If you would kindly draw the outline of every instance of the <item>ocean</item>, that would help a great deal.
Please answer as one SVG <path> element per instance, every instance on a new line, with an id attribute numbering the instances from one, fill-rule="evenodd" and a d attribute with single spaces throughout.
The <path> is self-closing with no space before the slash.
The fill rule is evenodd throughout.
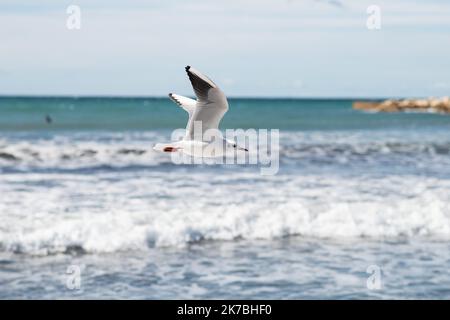
<path id="1" fill-rule="evenodd" d="M 185 127 L 188 114 L 167 98 L 111 98 L 3 97 L 0 101 L 0 299 L 39 299 L 221 299 L 450 299 L 450 116 L 430 113 L 371 113 L 352 110 L 352 99 L 229 99 L 230 109 L 221 123 L 221 129 L 233 128 L 278 129 L 280 133 L 279 170 L 276 175 L 261 175 L 258 165 L 173 164 L 170 155 L 152 151 L 154 143 L 170 141 L 172 130 Z"/>

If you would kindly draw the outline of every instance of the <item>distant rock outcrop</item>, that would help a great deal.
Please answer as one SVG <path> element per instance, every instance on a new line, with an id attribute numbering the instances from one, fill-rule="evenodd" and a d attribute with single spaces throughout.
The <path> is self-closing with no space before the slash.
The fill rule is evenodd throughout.
<path id="1" fill-rule="evenodd" d="M 446 113 L 450 113 L 450 97 L 444 97 L 442 98 L 414 99 L 395 100 L 391 99 L 386 100 L 382 102 L 355 101 L 353 104 L 354 109 L 378 112 L 391 112 L 414 111 L 431 112 Z"/>

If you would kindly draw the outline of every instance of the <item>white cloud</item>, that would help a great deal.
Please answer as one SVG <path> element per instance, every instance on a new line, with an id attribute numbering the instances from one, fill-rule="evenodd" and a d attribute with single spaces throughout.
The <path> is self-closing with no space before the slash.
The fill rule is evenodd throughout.
<path id="1" fill-rule="evenodd" d="M 369 33 L 365 27 L 366 8 L 372 1 L 342 1 L 343 6 L 330 5 L 327 1 L 304 0 L 300 1 L 252 0 L 242 1 L 232 0 L 220 3 L 207 1 L 169 1 L 163 2 L 141 1 L 76 1 L 82 10 L 82 30 L 70 31 L 65 28 L 66 6 L 57 2 L 44 0 L 39 6 L 30 7 L 23 1 L 2 0 L 0 4 L 0 29 L 2 69 L 9 75 L 0 79 L 0 93 L 95 94 L 115 94 L 162 95 L 169 91 L 189 93 L 190 89 L 182 75 L 185 64 L 192 64 L 210 75 L 232 95 L 299 95 L 319 95 L 324 96 L 361 94 L 384 95 L 388 93 L 407 94 L 420 90 L 425 92 L 430 79 L 444 79 L 450 68 L 447 56 L 450 56 L 450 4 L 438 2 L 378 1 L 382 9 L 382 30 Z"/>

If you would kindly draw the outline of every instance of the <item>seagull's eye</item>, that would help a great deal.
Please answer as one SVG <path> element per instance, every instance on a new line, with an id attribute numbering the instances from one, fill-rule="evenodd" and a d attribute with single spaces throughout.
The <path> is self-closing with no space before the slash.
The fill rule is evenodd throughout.
<path id="1" fill-rule="evenodd" d="M 238 146 L 235 144 L 233 144 L 233 148 L 236 148 Z"/>

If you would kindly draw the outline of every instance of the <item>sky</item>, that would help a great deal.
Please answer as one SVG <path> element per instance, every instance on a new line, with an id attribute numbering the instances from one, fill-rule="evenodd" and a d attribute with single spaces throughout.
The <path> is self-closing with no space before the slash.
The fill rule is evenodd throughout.
<path id="1" fill-rule="evenodd" d="M 197 0 L 188 1 L 176 0 L 154 1 L 132 0 L 123 1 L 115 0 L 42 0 L 38 2 L 18 0 L 0 0 L 0 95 L 141 96 L 163 96 L 170 92 L 192 95 L 192 90 L 184 70 L 185 65 L 191 65 L 213 79 L 229 96 L 242 97 L 421 97 L 450 95 L 450 1 L 444 0 L 353 0 L 229 0 L 225 1 Z M 369 15 L 366 10 L 371 4 L 380 7 L 380 30 L 368 30 L 366 23 Z M 81 28 L 69 30 L 66 25 L 69 15 L 66 11 L 71 4 L 80 7 Z"/>

